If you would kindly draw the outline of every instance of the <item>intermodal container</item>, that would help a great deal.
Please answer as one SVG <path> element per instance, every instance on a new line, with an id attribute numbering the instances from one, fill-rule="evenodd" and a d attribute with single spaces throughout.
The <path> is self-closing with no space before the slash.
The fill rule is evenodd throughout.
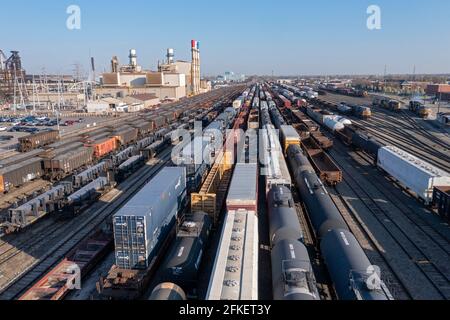
<path id="1" fill-rule="evenodd" d="M 122 269 L 131 269 L 144 270 L 149 267 L 154 257 L 157 255 L 161 245 L 173 229 L 178 212 L 184 207 L 186 199 L 186 172 L 184 168 L 174 167 L 169 167 L 164 169 L 142 189 L 122 208 L 114 215 L 113 219 L 116 265 Z"/>

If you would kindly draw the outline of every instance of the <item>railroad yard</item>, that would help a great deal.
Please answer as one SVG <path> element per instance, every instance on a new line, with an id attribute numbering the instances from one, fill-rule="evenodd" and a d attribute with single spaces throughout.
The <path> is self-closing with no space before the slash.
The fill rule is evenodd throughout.
<path id="1" fill-rule="evenodd" d="M 366 93 L 359 97 L 340 94 L 328 88 L 281 84 L 267 79 L 226 87 L 127 116 L 92 118 L 61 133 L 51 126 L 36 133 L 20 133 L 15 141 L 18 150 L 5 152 L 0 161 L 0 300 L 450 300 L 450 173 L 450 130 L 422 116 L 426 106 L 409 105 L 394 99 Z"/>

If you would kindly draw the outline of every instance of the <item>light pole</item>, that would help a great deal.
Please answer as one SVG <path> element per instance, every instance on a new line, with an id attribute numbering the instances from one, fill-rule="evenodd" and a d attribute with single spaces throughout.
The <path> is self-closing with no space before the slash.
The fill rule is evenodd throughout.
<path id="1" fill-rule="evenodd" d="M 438 107 L 438 115 L 440 112 L 441 103 L 442 97 L 442 92 L 439 92 L 439 96 Z"/>

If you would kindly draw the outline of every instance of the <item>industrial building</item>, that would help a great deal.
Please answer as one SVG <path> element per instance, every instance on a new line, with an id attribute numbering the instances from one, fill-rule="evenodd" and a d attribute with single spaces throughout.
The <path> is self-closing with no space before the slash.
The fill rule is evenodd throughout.
<path id="1" fill-rule="evenodd" d="M 209 83 L 201 80 L 200 71 L 200 53 L 198 41 L 193 40 L 191 44 L 192 62 L 178 60 L 180 61 L 174 61 L 174 50 L 169 48 L 167 51 L 167 60 L 162 64 L 158 64 L 158 71 L 146 71 L 139 65 L 137 59 L 137 53 L 135 49 L 130 49 L 129 60 L 129 64 L 124 66 L 119 66 L 119 61 L 117 57 L 113 57 L 111 61 L 111 72 L 103 74 L 101 78 L 101 86 L 96 89 L 97 96 L 106 96 L 119 97 L 123 98 L 132 95 L 153 95 L 161 101 L 168 100 L 178 100 L 187 96 L 192 96 L 212 89 Z"/>

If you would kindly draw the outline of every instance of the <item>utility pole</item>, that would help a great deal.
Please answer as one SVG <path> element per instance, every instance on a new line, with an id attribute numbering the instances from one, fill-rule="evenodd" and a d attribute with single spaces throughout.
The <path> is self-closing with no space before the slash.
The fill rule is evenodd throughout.
<path id="1" fill-rule="evenodd" d="M 58 82 L 58 109 L 60 109 L 56 111 L 57 128 L 58 130 L 59 137 L 61 137 L 60 130 L 60 126 L 59 113 L 61 109 L 61 93 L 60 82 Z"/>
<path id="2" fill-rule="evenodd" d="M 36 97 L 35 92 L 36 90 L 35 85 L 35 81 L 34 76 L 33 74 L 32 81 L 32 89 L 33 101 L 32 99 L 33 103 L 33 113 L 35 116 L 36 112 Z"/>
<path id="3" fill-rule="evenodd" d="M 441 104 L 442 96 L 442 92 L 439 92 L 439 96 L 438 107 L 438 115 L 440 112 Z"/>

